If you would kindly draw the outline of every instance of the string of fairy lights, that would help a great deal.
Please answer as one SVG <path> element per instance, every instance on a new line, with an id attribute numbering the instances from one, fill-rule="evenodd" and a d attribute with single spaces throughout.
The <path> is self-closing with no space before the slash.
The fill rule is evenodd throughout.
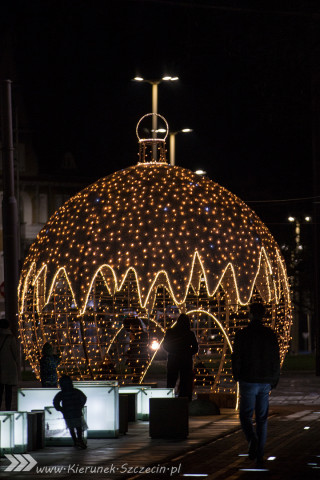
<path id="1" fill-rule="evenodd" d="M 180 311 L 188 311 L 200 346 L 199 353 L 195 361 L 196 389 L 209 389 L 214 392 L 235 393 L 236 387 L 231 374 L 232 341 L 236 331 L 248 323 L 248 303 L 253 300 L 263 301 L 267 310 L 267 321 L 278 334 L 282 361 L 289 347 L 291 318 L 290 294 L 285 266 L 279 248 L 267 228 L 250 208 L 229 191 L 212 181 L 180 167 L 168 165 L 165 160 L 163 141 L 160 145 L 159 161 L 150 160 L 154 140 L 140 148 L 139 163 L 99 180 L 70 199 L 52 216 L 31 247 L 22 269 L 19 287 L 19 327 L 25 354 L 37 375 L 39 375 L 39 355 L 46 340 L 57 345 L 61 358 L 60 370 L 76 379 L 116 379 L 122 383 L 142 383 L 155 363 L 164 359 L 160 346 L 166 329 L 172 325 Z"/>

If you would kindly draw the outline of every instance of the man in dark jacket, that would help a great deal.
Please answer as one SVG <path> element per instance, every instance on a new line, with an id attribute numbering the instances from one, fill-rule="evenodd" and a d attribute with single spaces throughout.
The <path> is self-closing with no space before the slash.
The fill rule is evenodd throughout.
<path id="1" fill-rule="evenodd" d="M 166 332 L 162 347 L 168 352 L 167 369 L 167 388 L 174 388 L 179 376 L 179 397 L 188 397 L 190 401 L 192 400 L 193 378 L 193 355 L 198 352 L 198 343 L 194 334 L 190 328 L 190 321 L 188 315 L 181 313 L 175 325 Z"/>
<path id="2" fill-rule="evenodd" d="M 264 306 L 260 303 L 254 303 L 250 305 L 250 312 L 249 317 L 251 321 L 247 327 L 237 332 L 235 336 L 232 358 L 233 375 L 235 380 L 239 381 L 240 393 L 240 420 L 243 431 L 249 444 L 249 458 L 256 459 L 258 464 L 262 464 L 265 444 L 267 435 L 267 424 L 269 404 L 269 394 L 272 388 L 276 387 L 279 379 L 280 369 L 279 347 L 277 337 L 275 333 L 271 328 L 264 326 L 262 322 L 265 311 Z M 252 420 L 254 410 L 256 419 L 256 432 L 254 429 Z"/>

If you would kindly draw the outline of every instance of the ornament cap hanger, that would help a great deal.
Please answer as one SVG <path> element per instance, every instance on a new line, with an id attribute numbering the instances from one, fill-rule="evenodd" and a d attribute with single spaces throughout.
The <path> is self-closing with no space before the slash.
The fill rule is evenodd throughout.
<path id="1" fill-rule="evenodd" d="M 168 134 L 169 128 L 168 124 L 165 118 L 159 114 L 155 113 L 150 113 L 145 115 L 141 118 L 137 124 L 136 130 L 136 134 L 139 142 L 139 163 L 167 163 L 166 154 L 166 139 Z M 152 136 L 142 137 L 139 131 L 141 124 L 147 117 L 152 117 L 152 127 L 151 132 Z M 157 129 L 158 121 L 158 117 L 165 123 L 165 128 Z M 157 137 L 159 133 L 164 134 L 162 138 Z M 150 134 L 150 129 L 145 128 L 144 130 Z"/>

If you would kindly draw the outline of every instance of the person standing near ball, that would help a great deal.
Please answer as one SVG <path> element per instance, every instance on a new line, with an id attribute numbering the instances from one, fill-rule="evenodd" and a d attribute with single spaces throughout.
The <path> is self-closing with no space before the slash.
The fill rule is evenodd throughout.
<path id="1" fill-rule="evenodd" d="M 232 368 L 235 381 L 239 381 L 240 397 L 240 422 L 249 445 L 249 458 L 257 461 L 257 464 L 262 465 L 265 445 L 267 436 L 267 427 L 270 391 L 277 386 L 280 374 L 280 365 L 279 346 L 276 333 L 269 327 L 263 325 L 263 318 L 266 310 L 261 303 L 251 303 L 249 313 L 250 322 L 247 327 L 238 331 L 235 336 L 232 357 Z M 253 415 L 255 411 L 256 430 L 253 425 Z"/>

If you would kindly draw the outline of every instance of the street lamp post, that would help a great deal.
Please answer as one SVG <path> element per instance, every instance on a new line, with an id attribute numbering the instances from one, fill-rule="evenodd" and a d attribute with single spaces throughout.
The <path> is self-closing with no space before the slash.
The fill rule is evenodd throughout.
<path id="1" fill-rule="evenodd" d="M 293 271 L 294 279 L 293 301 L 295 306 L 293 319 L 292 338 L 292 349 L 294 353 L 298 353 L 299 349 L 300 325 L 300 276 L 299 271 L 296 267 L 298 266 L 299 258 L 301 254 L 303 247 L 301 244 L 301 223 L 304 222 L 308 223 L 312 221 L 310 216 L 305 216 L 302 220 L 292 216 L 288 216 L 288 221 L 295 224 L 295 247 L 291 254 L 291 266 Z M 311 336 L 311 332 L 309 330 L 307 335 Z M 308 331 L 310 323 L 308 320 Z"/>
<path id="2" fill-rule="evenodd" d="M 149 79 L 145 79 L 139 76 L 135 76 L 133 80 L 135 81 L 147 83 L 152 86 L 152 114 L 153 112 L 152 121 L 152 138 L 155 139 L 157 138 L 157 130 L 158 132 L 157 126 L 158 118 L 157 120 L 158 108 L 158 87 L 160 83 L 165 82 L 173 82 L 179 80 L 179 77 L 165 76 L 160 79 L 155 79 L 151 80 Z M 157 155 L 157 147 L 155 142 L 153 148 L 153 158 L 156 159 Z"/>
<path id="3" fill-rule="evenodd" d="M 185 128 L 180 130 L 172 132 L 169 133 L 170 149 L 170 165 L 174 166 L 175 164 L 175 138 L 178 133 L 187 133 L 192 132 L 192 129 L 189 128 Z"/>
<path id="4" fill-rule="evenodd" d="M 157 124 L 158 118 L 157 120 L 158 106 L 158 87 L 159 83 L 152 83 L 152 114 L 153 112 L 152 119 L 152 138 L 155 139 L 157 135 Z"/>
<path id="5" fill-rule="evenodd" d="M 3 145 L 2 149 L 3 159 L 3 198 L 2 203 L 3 225 L 4 276 L 5 298 L 5 310 L 6 318 L 9 322 L 14 335 L 18 338 L 18 300 L 17 291 L 19 278 L 18 253 L 18 220 L 17 205 L 15 196 L 14 181 L 13 141 L 11 84 L 11 80 L 4 80 L 2 87 L 2 137 Z"/>

